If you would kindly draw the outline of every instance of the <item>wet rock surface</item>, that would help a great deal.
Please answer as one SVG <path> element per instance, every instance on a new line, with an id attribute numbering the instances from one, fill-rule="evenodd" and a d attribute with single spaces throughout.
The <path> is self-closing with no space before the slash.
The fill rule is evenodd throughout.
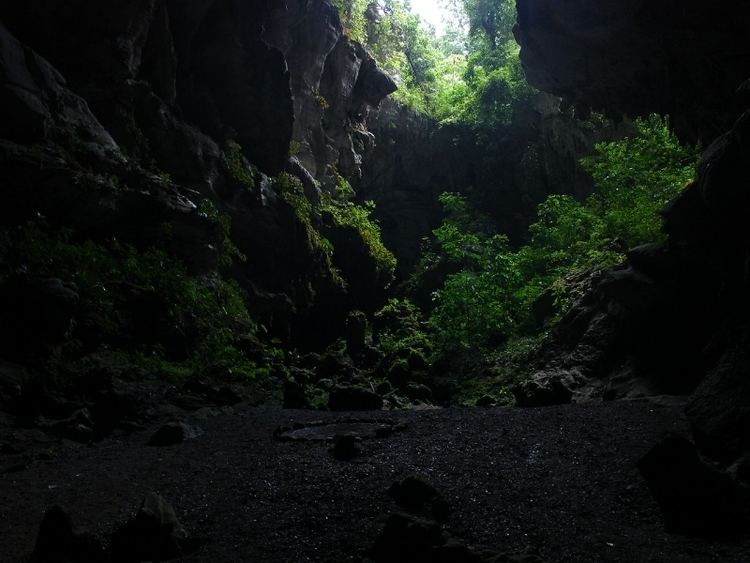
<path id="1" fill-rule="evenodd" d="M 388 492 L 393 483 L 421 474 L 450 506 L 448 523 L 441 525 L 430 515 L 407 515 L 408 521 L 429 521 L 428 530 L 437 525 L 438 536 L 454 562 L 489 553 L 498 561 L 524 561 L 523 556 L 498 555 L 528 552 L 527 561 L 565 561 L 569 562 L 634 561 L 702 563 L 708 561 L 743 561 L 750 557 L 748 540 L 703 539 L 665 533 L 661 510 L 636 464 L 663 437 L 688 430 L 679 405 L 641 401 L 618 401 L 607 403 L 562 406 L 539 409 L 455 409 L 390 413 L 387 419 L 409 427 L 386 438 L 361 441 L 365 454 L 345 463 L 330 455 L 331 441 L 278 441 L 273 432 L 284 425 L 340 422 L 340 414 L 239 407 L 236 412 L 200 420 L 203 435 L 168 449 L 148 447 L 146 443 L 158 424 L 136 433 L 119 435 L 86 447 L 77 446 L 61 450 L 53 460 L 38 459 L 22 470 L 4 474 L 0 482 L 0 527 L 3 531 L 0 560 L 23 561 L 34 549 L 41 519 L 49 506 L 62 505 L 79 526 L 104 541 L 133 516 L 133 511 L 151 491 L 170 501 L 180 524 L 204 542 L 196 551 L 178 556 L 185 563 L 209 561 L 364 561 L 390 515 L 404 511 Z"/>

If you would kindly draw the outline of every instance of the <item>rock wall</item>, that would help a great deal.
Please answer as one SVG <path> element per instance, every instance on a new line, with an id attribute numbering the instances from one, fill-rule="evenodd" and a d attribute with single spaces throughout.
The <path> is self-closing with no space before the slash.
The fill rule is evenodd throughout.
<path id="1" fill-rule="evenodd" d="M 627 125 L 598 127 L 587 125 L 561 110 L 561 98 L 540 93 L 529 106 L 518 112 L 511 124 L 493 131 L 479 132 L 465 125 L 442 124 L 387 99 L 370 119 L 369 127 L 378 141 L 365 159 L 362 180 L 358 184 L 359 196 L 378 202 L 376 213 L 383 228 L 385 241 L 398 257 L 401 275 L 411 272 L 421 253 L 421 242 L 442 221 L 438 195 L 446 191 L 469 193 L 485 213 L 493 218 L 499 231 L 507 234 L 514 243 L 523 241 L 538 204 L 551 194 L 571 194 L 582 198 L 589 194 L 593 186 L 590 176 L 580 167 L 579 158 L 593 153 L 596 142 L 617 137 L 627 130 Z"/>
<path id="2" fill-rule="evenodd" d="M 686 138 L 705 138 L 729 128 L 704 150 L 697 179 L 664 212 L 668 241 L 631 250 L 627 264 L 591 279 L 589 292 L 565 317 L 548 342 L 548 365 L 518 395 L 528 405 L 570 400 L 572 394 L 610 398 L 665 393 L 693 393 L 687 410 L 697 438 L 705 451 L 728 464 L 748 449 L 747 439 L 749 394 L 747 344 L 750 325 L 750 241 L 746 218 L 750 212 L 747 163 L 750 131 L 750 113 L 733 110 L 748 102 L 736 88 L 750 77 L 746 64 L 750 57 L 750 44 L 744 31 L 750 22 L 747 3 L 724 3 L 721 9 L 699 3 L 582 1 L 562 4 L 542 0 L 520 0 L 518 35 L 529 78 L 538 86 L 570 97 L 573 101 L 607 108 L 611 113 L 659 111 L 672 114 L 679 133 Z"/>
<path id="3" fill-rule="evenodd" d="M 82 236 L 114 235 L 147 247 L 160 223 L 174 220 L 157 203 L 123 204 L 120 191 L 142 194 L 149 185 L 154 200 L 181 202 L 183 214 L 200 225 L 199 201 L 208 200 L 232 219 L 231 239 L 248 260 L 234 265 L 231 272 L 251 293 L 251 309 L 282 338 L 326 340 L 341 327 L 348 309 L 357 306 L 359 297 L 336 282 L 329 258 L 311 244 L 309 231 L 272 177 L 285 170 L 303 181 L 305 197 L 313 204 L 337 176 L 359 178 L 362 155 L 374 142 L 366 127 L 367 113 L 396 87 L 362 48 L 344 37 L 338 15 L 328 0 L 275 2 L 263 0 L 138 0 L 76 1 L 34 0 L 0 5 L 4 42 L 2 108 L 4 149 L 5 193 L 15 195 L 5 208 L 8 221 L 21 222 L 29 213 L 60 211 L 60 223 L 83 229 Z M 81 197 L 74 185 L 69 161 L 59 166 L 68 171 L 36 172 L 27 153 L 75 144 L 94 177 L 114 178 L 123 189 L 107 195 L 115 218 L 108 224 L 71 200 Z M 198 271 L 209 272 L 217 264 L 194 248 L 216 248 L 215 236 L 204 217 L 205 234 L 200 227 L 177 229 L 184 234 L 179 253 Z M 309 330 L 309 323 L 328 311 L 331 334 Z M 364 244 L 346 250 L 366 261 Z M 32 199 L 24 190 L 30 179 L 39 195 Z M 87 218 L 96 224 L 86 232 Z"/>
<path id="4" fill-rule="evenodd" d="M 563 3 L 555 0 L 519 0 L 516 39 L 522 47 L 521 57 L 529 82 L 540 89 L 563 97 L 584 113 L 590 108 L 607 111 L 612 116 L 626 115 L 636 116 L 655 112 L 671 116 L 676 130 L 686 139 L 701 139 L 706 144 L 731 126 L 744 101 L 735 95 L 747 79 L 747 55 L 750 43 L 746 28 L 750 15 L 750 6 L 742 0 L 727 0 L 719 6 L 697 0 L 611 1 L 572 0 Z"/>

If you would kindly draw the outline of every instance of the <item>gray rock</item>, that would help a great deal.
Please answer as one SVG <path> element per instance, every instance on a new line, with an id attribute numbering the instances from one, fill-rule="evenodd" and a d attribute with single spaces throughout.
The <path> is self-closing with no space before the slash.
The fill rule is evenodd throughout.
<path id="1" fill-rule="evenodd" d="M 74 530 L 70 517 L 59 505 L 47 510 L 41 523 L 34 550 L 30 559 L 30 563 L 100 563 L 107 559 L 102 545 L 91 535 Z"/>
<path id="2" fill-rule="evenodd" d="M 116 531 L 112 539 L 112 550 L 116 556 L 127 561 L 161 561 L 171 559 L 181 554 L 187 545 L 188 535 L 178 520 L 174 510 L 163 498 L 154 493 L 149 493 L 144 499 L 137 514 L 123 526 Z"/>

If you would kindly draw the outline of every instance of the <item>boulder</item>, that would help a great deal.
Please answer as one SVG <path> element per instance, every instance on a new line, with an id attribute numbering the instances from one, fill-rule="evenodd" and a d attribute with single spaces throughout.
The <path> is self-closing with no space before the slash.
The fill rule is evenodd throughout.
<path id="1" fill-rule="evenodd" d="M 103 546 L 92 536 L 86 533 L 76 531 L 73 527 L 70 515 L 59 506 L 55 506 L 46 511 L 45 515 L 40 527 L 34 550 L 30 559 L 30 563 L 100 563 L 106 560 Z"/>
<path id="2" fill-rule="evenodd" d="M 409 512 L 428 515 L 440 522 L 447 521 L 450 511 L 447 501 L 443 497 L 425 477 L 418 475 L 411 475 L 393 484 L 390 491 L 397 504 Z"/>
<path id="3" fill-rule="evenodd" d="M 135 561 L 163 561 L 179 556 L 187 546 L 188 540 L 188 534 L 179 522 L 173 508 L 161 497 L 154 493 L 149 493 L 144 499 L 137 514 L 115 532 L 112 539 L 111 548 L 115 556 L 115 560 L 126 562 Z"/>
<path id="4" fill-rule="evenodd" d="M 568 374 L 560 373 L 553 373 L 549 374 L 537 374 L 534 379 L 525 382 L 513 387 L 512 391 L 518 407 L 542 407 L 570 403 L 573 396 L 573 392 L 566 381 Z"/>
<path id="5" fill-rule="evenodd" d="M 672 435 L 662 441 L 637 463 L 639 469 L 661 509 L 667 532 L 722 536 L 746 533 L 748 522 L 747 517 L 750 498 L 746 490 L 742 488 L 727 474 L 711 466 L 702 459 L 693 443 L 681 436 Z"/>
<path id="6" fill-rule="evenodd" d="M 711 456 L 728 464 L 750 450 L 750 383 L 748 376 L 750 369 L 750 332 L 745 328 L 730 330 L 730 342 L 717 365 L 713 368 L 691 396 L 686 407 L 686 411 L 698 444 Z"/>
<path id="7" fill-rule="evenodd" d="M 288 409 L 299 409 L 301 410 L 310 408 L 310 400 L 307 393 L 307 386 L 303 383 L 293 380 L 287 380 L 284 382 L 283 393 L 283 408 Z"/>
<path id="8" fill-rule="evenodd" d="M 195 438 L 200 433 L 197 429 L 182 422 L 169 422 L 161 427 L 153 434 L 149 440 L 148 445 L 158 447 L 162 447 L 176 445 L 180 444 L 188 439 Z"/>
<path id="9" fill-rule="evenodd" d="M 358 446 L 358 440 L 356 436 L 352 434 L 347 434 L 343 435 L 338 435 L 334 437 L 334 445 L 330 453 L 337 459 L 344 461 L 349 461 L 361 454 L 361 450 Z"/>

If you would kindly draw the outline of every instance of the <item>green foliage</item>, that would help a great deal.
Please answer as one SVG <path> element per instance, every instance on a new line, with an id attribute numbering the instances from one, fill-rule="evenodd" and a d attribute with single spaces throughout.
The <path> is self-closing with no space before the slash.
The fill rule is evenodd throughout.
<path id="1" fill-rule="evenodd" d="M 333 282 L 340 287 L 346 287 L 346 281 L 342 278 L 340 273 L 333 265 L 332 260 L 334 249 L 332 243 L 320 233 L 316 226 L 318 220 L 319 210 L 315 208 L 305 195 L 303 185 L 299 179 L 289 173 L 281 173 L 275 180 L 275 185 L 281 197 L 292 209 L 298 222 L 302 228 L 310 251 L 320 256 Z"/>
<path id="2" fill-rule="evenodd" d="M 492 128 L 510 123 L 516 109 L 527 103 L 534 91 L 525 80 L 518 55 L 519 49 L 512 36 L 512 28 L 515 22 L 515 3 L 510 0 L 450 0 L 453 13 L 444 36 L 437 38 L 433 30 L 424 28 L 417 15 L 413 14 L 408 0 L 382 0 L 371 4 L 372 8 L 367 10 L 367 39 L 365 43 L 381 65 L 395 80 L 399 89 L 392 97 L 414 109 L 428 114 L 441 121 L 467 123 L 475 127 Z"/>
<path id="3" fill-rule="evenodd" d="M 238 337 L 256 334 L 258 328 L 248 314 L 243 293 L 235 281 L 217 278 L 197 278 L 189 275 L 184 265 L 162 249 L 155 247 L 139 250 L 114 240 L 105 244 L 86 240 L 75 240 L 72 231 L 54 230 L 42 223 L 32 222 L 13 230 L 0 230 L 1 282 L 20 270 L 34 276 L 59 278 L 75 285 L 81 309 L 89 319 L 95 319 L 99 343 L 94 353 L 83 354 L 82 349 L 90 344 L 84 341 L 86 337 L 75 332 L 52 355 L 49 368 L 61 378 L 82 372 L 96 358 L 103 354 L 111 359 L 120 356 L 147 369 L 156 369 L 170 375 L 205 375 L 253 377 L 267 373 L 267 369 L 242 354 L 237 347 Z M 188 359 L 175 362 L 164 359 L 164 352 L 175 338 L 181 339 L 194 351 Z M 124 334 L 133 329 L 130 320 L 134 315 L 156 331 L 147 338 L 137 332 L 125 337 L 133 343 L 126 349 L 121 348 Z"/>
<path id="4" fill-rule="evenodd" d="M 396 82 L 399 90 L 392 96 L 397 100 L 419 111 L 428 112 L 431 104 L 430 100 L 440 81 L 440 76 L 437 72 L 438 65 L 444 57 L 439 48 L 434 34 L 422 27 L 418 16 L 412 13 L 408 0 L 383 0 L 375 3 L 373 9 L 368 11 L 367 40 L 365 44 L 378 61 L 380 65 Z"/>
<path id="5" fill-rule="evenodd" d="M 303 228 L 310 250 L 323 254 L 329 262 L 333 252 L 332 244 L 320 234 L 314 223 L 316 212 L 312 204 L 305 195 L 303 185 L 299 179 L 289 173 L 281 173 L 275 180 L 275 185 L 281 197 L 292 209 L 297 220 Z"/>
<path id="6" fill-rule="evenodd" d="M 460 268 L 458 272 L 449 275 L 442 288 L 434 294 L 435 307 L 430 317 L 429 322 L 437 343 L 444 350 L 485 344 L 496 335 L 512 331 L 516 318 L 512 307 L 513 293 L 520 286 L 521 279 L 515 255 L 509 251 L 507 237 L 497 234 L 488 234 L 484 229 L 484 220 L 477 220 L 463 197 L 458 194 L 445 193 L 440 198 L 446 213 L 445 221 L 434 233 L 444 259 Z"/>
<path id="7" fill-rule="evenodd" d="M 392 281 L 396 266 L 396 259 L 392 252 L 383 244 L 379 225 L 371 217 L 375 207 L 373 202 L 366 202 L 360 205 L 349 200 L 356 195 L 350 184 L 342 177 L 337 175 L 333 195 L 328 194 L 324 195 L 319 205 L 313 205 L 305 195 L 301 182 L 296 177 L 283 172 L 276 179 L 276 185 L 281 196 L 293 210 L 298 221 L 303 228 L 311 250 L 319 252 L 323 257 L 333 278 L 339 285 L 344 286 L 346 282 L 341 278 L 341 274 L 333 266 L 332 260 L 335 250 L 331 242 L 320 233 L 316 226 L 322 212 L 330 213 L 336 227 L 353 229 L 357 232 L 375 263 L 376 270 Z"/>
<path id="8" fill-rule="evenodd" d="M 234 243 L 231 237 L 231 218 L 226 214 L 220 212 L 212 200 L 204 199 L 198 203 L 198 211 L 219 228 L 221 233 L 221 241 L 219 251 L 219 264 L 222 266 L 230 266 L 236 260 L 243 263 L 247 258 Z"/>
<path id="9" fill-rule="evenodd" d="M 432 347 L 425 329 L 421 311 L 410 300 L 391 298 L 385 306 L 374 315 L 374 327 L 381 350 L 387 355 L 396 355 L 399 350 L 406 348 L 424 352 Z"/>
<path id="10" fill-rule="evenodd" d="M 366 41 L 366 20 L 365 13 L 368 7 L 368 0 L 332 0 L 333 5 L 338 9 L 344 31 L 346 37 L 364 44 Z"/>
<path id="11" fill-rule="evenodd" d="M 320 108 L 321 110 L 326 111 L 330 108 L 330 104 L 326 98 L 320 94 L 316 94 L 315 97 L 316 102 Z"/>
<path id="12" fill-rule="evenodd" d="M 584 160 L 584 164 L 592 173 L 596 186 L 594 193 L 583 202 L 566 195 L 551 195 L 538 207 L 538 220 L 529 227 L 530 242 L 516 250 L 510 249 L 504 236 L 488 232 L 486 219 L 471 209 L 464 197 L 457 194 L 443 194 L 440 198 L 445 210 L 445 221 L 434 233 L 439 249 L 438 259 L 451 263 L 457 271 L 447 276 L 442 288 L 434 294 L 435 307 L 430 318 L 430 324 L 438 344 L 444 349 L 483 345 L 502 337 L 518 335 L 531 328 L 530 307 L 543 290 L 553 288 L 560 311 L 569 305 L 580 290 L 582 272 L 603 268 L 623 261 L 623 249 L 662 238 L 659 229 L 659 211 L 694 177 L 697 149 L 681 146 L 669 129 L 667 121 L 656 116 L 634 122 L 639 134 L 632 138 L 597 145 L 597 154 Z M 434 263 L 437 258 L 433 255 L 426 258 Z"/>
<path id="13" fill-rule="evenodd" d="M 256 180 L 252 170 L 246 160 L 243 154 L 241 145 L 233 141 L 228 141 L 225 149 L 223 153 L 223 160 L 232 179 L 250 191 L 254 190 L 256 186 Z"/>
<path id="14" fill-rule="evenodd" d="M 636 120 L 637 136 L 617 142 L 601 143 L 596 146 L 597 155 L 582 160 L 583 167 L 592 175 L 598 190 L 587 205 L 604 219 L 604 237 L 610 239 L 621 238 L 628 247 L 660 238 L 660 212 L 666 202 L 675 197 L 684 186 L 695 177 L 697 147 L 682 146 L 669 129 L 667 120 L 653 114 L 650 118 Z"/>
<path id="15" fill-rule="evenodd" d="M 383 244 L 380 226 L 371 216 L 375 209 L 374 202 L 368 201 L 360 205 L 347 200 L 354 196 L 354 191 L 346 180 L 339 176 L 336 189 L 338 198 L 324 197 L 321 209 L 330 213 L 337 227 L 354 229 L 360 236 L 376 266 L 377 271 L 392 282 L 397 264 L 395 255 Z"/>

